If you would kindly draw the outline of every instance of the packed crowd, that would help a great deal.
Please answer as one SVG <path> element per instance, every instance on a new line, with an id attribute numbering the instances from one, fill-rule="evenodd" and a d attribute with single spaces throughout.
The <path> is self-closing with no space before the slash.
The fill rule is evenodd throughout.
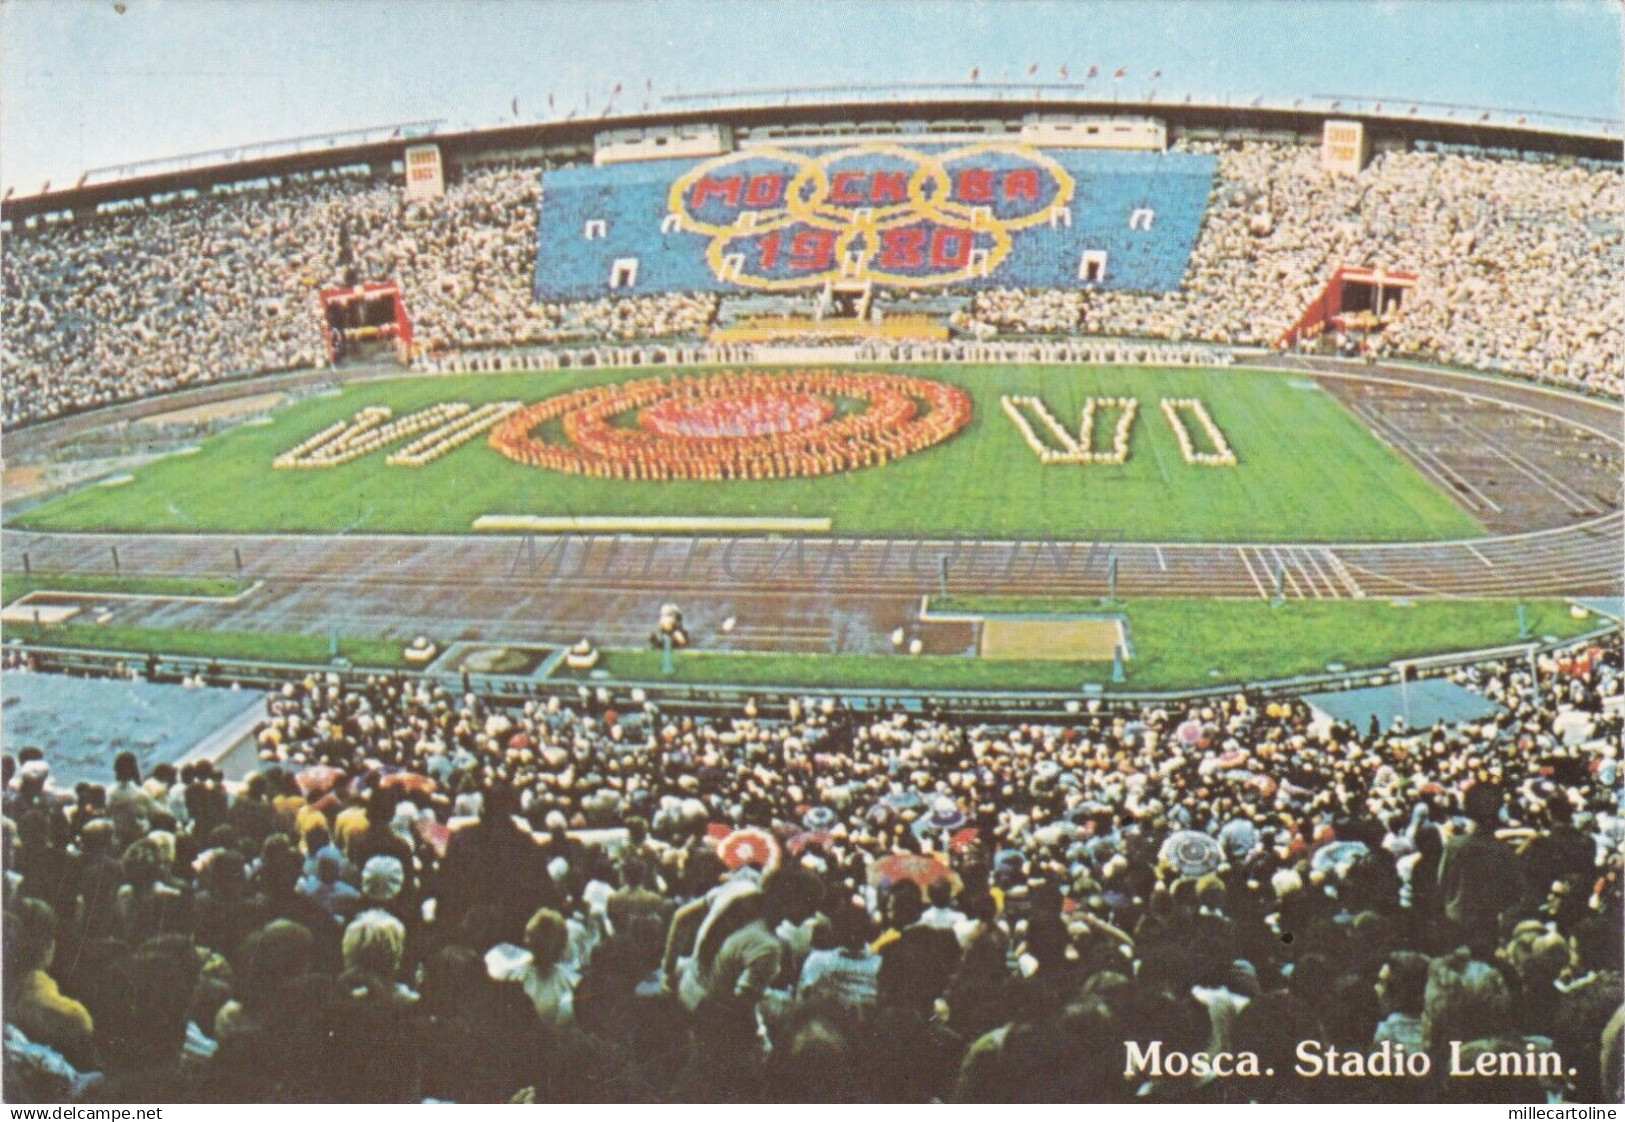
<path id="1" fill-rule="evenodd" d="M 449 183 L 442 199 L 408 203 L 395 182 L 351 174 L 217 194 L 13 233 L 4 259 L 6 423 L 14 423 L 249 372 L 321 365 L 326 359 L 318 289 L 368 280 L 398 280 L 421 348 L 433 352 L 494 346 L 698 335 L 716 318 L 714 295 L 677 293 L 559 304 L 531 302 L 540 178 L 535 167 L 472 168 Z M 1382 344 L 1390 351 L 1620 392 L 1625 358 L 1621 172 L 1609 169 L 1419 151 L 1379 153 L 1357 178 L 1322 174 L 1317 147 L 1249 143 L 1220 148 L 1216 185 L 1184 283 L 1177 293 L 1158 296 L 1110 292 L 990 290 L 976 293 L 954 320 L 968 335 L 1093 333 L 1270 345 L 1288 328 L 1338 264 L 1375 265 L 1420 276 Z"/>
<path id="2" fill-rule="evenodd" d="M 1083 325 L 1086 294 L 1078 290 L 1025 290 L 1010 288 L 1000 288 L 975 292 L 966 307 L 951 318 L 953 325 L 978 338 L 987 339 L 999 334 L 1071 335 L 1077 333 Z"/>
<path id="3" fill-rule="evenodd" d="M 731 372 L 668 379 L 654 378 L 591 387 L 545 399 L 512 412 L 491 432 L 490 445 L 506 457 L 531 466 L 593 477 L 638 480 L 787 478 L 831 474 L 887 463 L 949 439 L 971 421 L 971 397 L 962 387 L 934 380 L 873 372 L 799 369 L 775 373 Z M 537 434 L 538 427 L 556 420 L 566 442 L 554 442 Z M 865 409 L 835 418 L 837 400 L 865 402 Z M 636 428 L 621 427 L 614 419 L 636 409 L 641 421 Z M 750 417 L 751 432 L 740 427 Z"/>
<path id="4" fill-rule="evenodd" d="M 448 186 L 442 199 L 407 202 L 394 182 L 351 175 L 214 194 L 11 234 L 2 261 L 7 323 L 0 349 L 5 375 L 4 422 L 12 424 L 250 373 L 323 366 L 328 361 L 319 290 L 383 279 L 399 282 L 419 347 L 434 351 L 488 346 L 696 334 L 715 312 L 714 297 L 679 294 L 557 305 L 531 302 L 539 180 L 538 168 L 473 169 Z"/>
<path id="5" fill-rule="evenodd" d="M 1319 719 L 1300 702 L 1243 696 L 1135 713 L 1084 709 L 1064 723 L 992 727 L 927 715 L 865 715 L 812 699 L 777 715 L 679 716 L 583 688 L 579 700 L 503 705 L 413 679 L 311 677 L 270 694 L 258 732 L 259 768 L 237 786 L 205 762 L 140 774 L 132 756 L 115 759 L 111 784 L 56 791 L 37 749 L 5 757 L 5 1089 L 8 1101 L 595 1100 L 1345 1100 L 1619 1101 L 1621 1062 L 1621 650 L 1617 639 L 1527 664 L 1487 664 L 1454 673 L 1504 710 L 1460 727 L 1359 729 Z M 1130 1067 L 1128 1041 L 1174 1053 L 1253 1053 L 1276 1077 L 1216 1079 Z M 1428 1076 L 1319 1078 L 1301 1073 L 1300 1040 L 1322 1057 L 1399 1050 L 1432 1058 Z M 1448 1078 L 1449 1064 L 1527 1049 L 1561 1054 L 1559 1074 Z"/>
<path id="6" fill-rule="evenodd" d="M 8 424 L 128 399 L 250 371 L 267 371 L 321 365 L 325 352 L 316 289 L 326 272 L 318 263 L 331 250 L 332 212 L 343 207 L 353 187 L 324 180 L 276 193 L 217 196 L 33 231 L 13 230 L 0 263 L 6 311 L 0 362 L 4 369 L 4 421 Z"/>
<path id="7" fill-rule="evenodd" d="M 1068 292 L 997 290 L 976 294 L 964 319 L 966 330 L 1026 333 L 1089 332 L 1270 346 L 1293 323 L 1339 265 L 1372 266 L 1419 276 L 1381 342 L 1386 353 L 1430 358 L 1454 365 L 1501 370 L 1618 394 L 1625 365 L 1625 248 L 1619 215 L 1625 207 L 1625 177 L 1611 169 L 1418 151 L 1378 153 L 1357 178 L 1321 173 L 1318 147 L 1254 143 L 1238 146 L 1191 145 L 1220 152 L 1215 187 L 1183 286 L 1175 293 L 1157 296 L 1102 291 Z"/>

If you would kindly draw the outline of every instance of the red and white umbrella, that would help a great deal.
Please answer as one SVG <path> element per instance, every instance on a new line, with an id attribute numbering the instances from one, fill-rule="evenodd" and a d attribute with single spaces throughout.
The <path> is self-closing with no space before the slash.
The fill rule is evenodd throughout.
<path id="1" fill-rule="evenodd" d="M 405 771 L 396 771 L 384 776 L 379 782 L 380 788 L 396 790 L 406 794 L 417 793 L 430 794 L 436 789 L 436 782 L 428 776 L 420 773 Z"/>
<path id="2" fill-rule="evenodd" d="M 313 800 L 333 789 L 345 775 L 342 769 L 327 765 L 314 765 L 302 769 L 295 777 L 295 781 L 306 799 Z"/>
<path id="3" fill-rule="evenodd" d="M 749 828 L 734 831 L 718 843 L 717 854 L 728 869 L 732 870 L 747 866 L 765 868 L 774 862 L 779 852 L 778 844 L 771 834 L 759 829 Z"/>
<path id="4" fill-rule="evenodd" d="M 923 890 L 939 880 L 951 880 L 953 874 L 945 864 L 933 857 L 921 854 L 901 853 L 884 857 L 870 866 L 869 879 L 872 884 L 881 887 L 907 880 L 916 883 Z"/>

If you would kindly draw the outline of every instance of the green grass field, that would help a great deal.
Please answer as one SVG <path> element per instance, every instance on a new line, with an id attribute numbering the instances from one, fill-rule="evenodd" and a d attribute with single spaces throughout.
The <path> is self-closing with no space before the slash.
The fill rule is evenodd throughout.
<path id="1" fill-rule="evenodd" d="M 321 636 L 217 630 L 201 631 L 70 623 L 36 627 L 26 624 L 6 625 L 0 640 L 23 638 L 49 646 L 144 655 L 152 653 L 203 658 L 303 664 L 324 666 L 332 662 L 329 639 Z M 405 643 L 400 640 L 338 637 L 338 654 L 355 666 L 377 668 L 402 668 L 408 665 L 403 655 Z"/>
<path id="2" fill-rule="evenodd" d="M 1172 690 L 1317 674 L 1335 662 L 1353 670 L 1383 666 L 1396 659 L 1485 648 L 1519 642 L 1515 600 L 1393 602 L 1384 600 L 1302 601 L 1275 607 L 1261 601 L 1146 598 L 1124 601 L 1110 608 L 1127 616 L 1135 655 L 1126 662 L 1123 689 Z M 1110 683 L 1110 663 L 892 655 L 678 652 L 671 677 L 661 674 L 661 653 L 649 650 L 605 650 L 602 666 L 616 680 L 789 687 L 1071 691 L 1086 683 Z M 316 665 L 330 662 L 329 639 L 319 636 L 231 631 L 198 631 L 69 623 L 36 628 L 29 624 L 7 625 L 0 639 L 24 639 L 58 647 Z M 933 610 L 945 613 L 1076 613 L 1104 611 L 1100 600 L 1077 598 L 953 597 L 933 601 Z M 1568 638 L 1595 630 L 1607 622 L 1595 616 L 1575 620 L 1562 599 L 1526 600 L 1527 623 L 1534 637 Z M 402 640 L 339 637 L 337 652 L 358 667 L 405 667 Z"/>
<path id="3" fill-rule="evenodd" d="M 478 438 L 423 469 L 387 465 L 382 451 L 333 469 L 272 471 L 272 458 L 366 405 L 387 404 L 399 415 L 438 401 L 534 400 L 586 384 L 647 375 L 647 371 L 578 371 L 416 378 L 350 386 L 337 396 L 307 400 L 283 410 L 269 426 L 240 428 L 208 440 L 199 454 L 151 462 L 123 487 L 85 487 L 14 516 L 12 525 L 36 530 L 466 532 L 481 514 L 686 516 L 691 515 L 831 517 L 835 534 L 1088 538 L 1119 533 L 1129 540 L 1381 541 L 1478 536 L 1483 530 L 1312 383 L 1288 374 L 1175 368 L 921 367 L 908 370 L 966 385 L 975 398 L 972 423 L 948 443 L 880 468 L 814 479 L 707 483 L 610 481 L 552 473 L 508 461 Z M 998 398 L 1010 393 L 1040 396 L 1062 423 L 1075 428 L 1084 397 L 1128 395 L 1141 400 L 1128 463 L 1120 466 L 1040 464 L 1004 415 Z M 1157 401 L 1165 395 L 1201 397 L 1241 460 L 1235 469 L 1185 464 Z"/>
<path id="4" fill-rule="evenodd" d="M 1352 670 L 1381 667 L 1397 659 L 1486 648 L 1519 642 L 1515 600 L 1420 601 L 1405 605 L 1384 600 L 1294 601 L 1277 608 L 1258 600 L 1135 599 L 1113 607 L 1127 616 L 1135 655 L 1125 665 L 1124 689 L 1180 689 L 1317 674 L 1335 662 Z M 699 651 L 678 652 L 672 677 L 661 674 L 661 653 L 649 650 L 606 650 L 602 666 L 613 678 L 636 681 L 865 688 L 1071 690 L 1086 682 L 1109 683 L 1110 663 L 980 659 L 973 657 L 723 653 Z M 946 612 L 1102 612 L 1099 600 L 988 598 L 933 599 L 933 608 Z M 1526 600 L 1527 621 L 1534 636 L 1572 637 L 1606 625 L 1600 617 L 1573 619 L 1564 600 Z"/>

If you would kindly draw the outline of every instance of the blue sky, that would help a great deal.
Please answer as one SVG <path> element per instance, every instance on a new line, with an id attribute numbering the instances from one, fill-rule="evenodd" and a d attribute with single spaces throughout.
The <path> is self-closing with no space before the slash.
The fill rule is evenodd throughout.
<path id="1" fill-rule="evenodd" d="M 442 117 L 454 125 L 510 121 L 515 96 L 523 118 L 546 117 L 549 94 L 559 115 L 590 100 L 595 113 L 617 81 L 626 87 L 623 104 L 712 89 L 812 84 L 963 80 L 979 65 L 983 79 L 1022 78 L 1032 62 L 1052 81 L 1065 63 L 1076 80 L 1090 65 L 1130 68 L 1123 92 L 1143 91 L 1143 77 L 1160 68 L 1159 92 L 1281 96 L 1358 95 L 1612 117 L 1620 116 L 1621 7 L 1613 0 L 768 0 L 462 0 L 231 0 L 5 0 L 0 6 L 0 182 L 33 191 L 46 177 L 69 182 L 88 167 L 320 131 Z"/>

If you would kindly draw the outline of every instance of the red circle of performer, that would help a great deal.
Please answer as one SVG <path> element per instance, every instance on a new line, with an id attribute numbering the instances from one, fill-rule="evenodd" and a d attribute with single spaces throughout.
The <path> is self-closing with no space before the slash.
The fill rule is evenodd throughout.
<path id="1" fill-rule="evenodd" d="M 634 480 L 787 478 L 831 474 L 882 464 L 934 445 L 957 433 L 971 418 L 971 398 L 961 387 L 911 375 L 815 370 L 784 373 L 734 372 L 640 380 L 579 390 L 539 401 L 512 414 L 491 432 L 490 445 L 517 462 L 574 474 Z M 535 434 L 538 427 L 556 419 L 566 441 L 556 443 Z M 625 424 L 626 414 L 635 414 L 635 424 Z"/>

